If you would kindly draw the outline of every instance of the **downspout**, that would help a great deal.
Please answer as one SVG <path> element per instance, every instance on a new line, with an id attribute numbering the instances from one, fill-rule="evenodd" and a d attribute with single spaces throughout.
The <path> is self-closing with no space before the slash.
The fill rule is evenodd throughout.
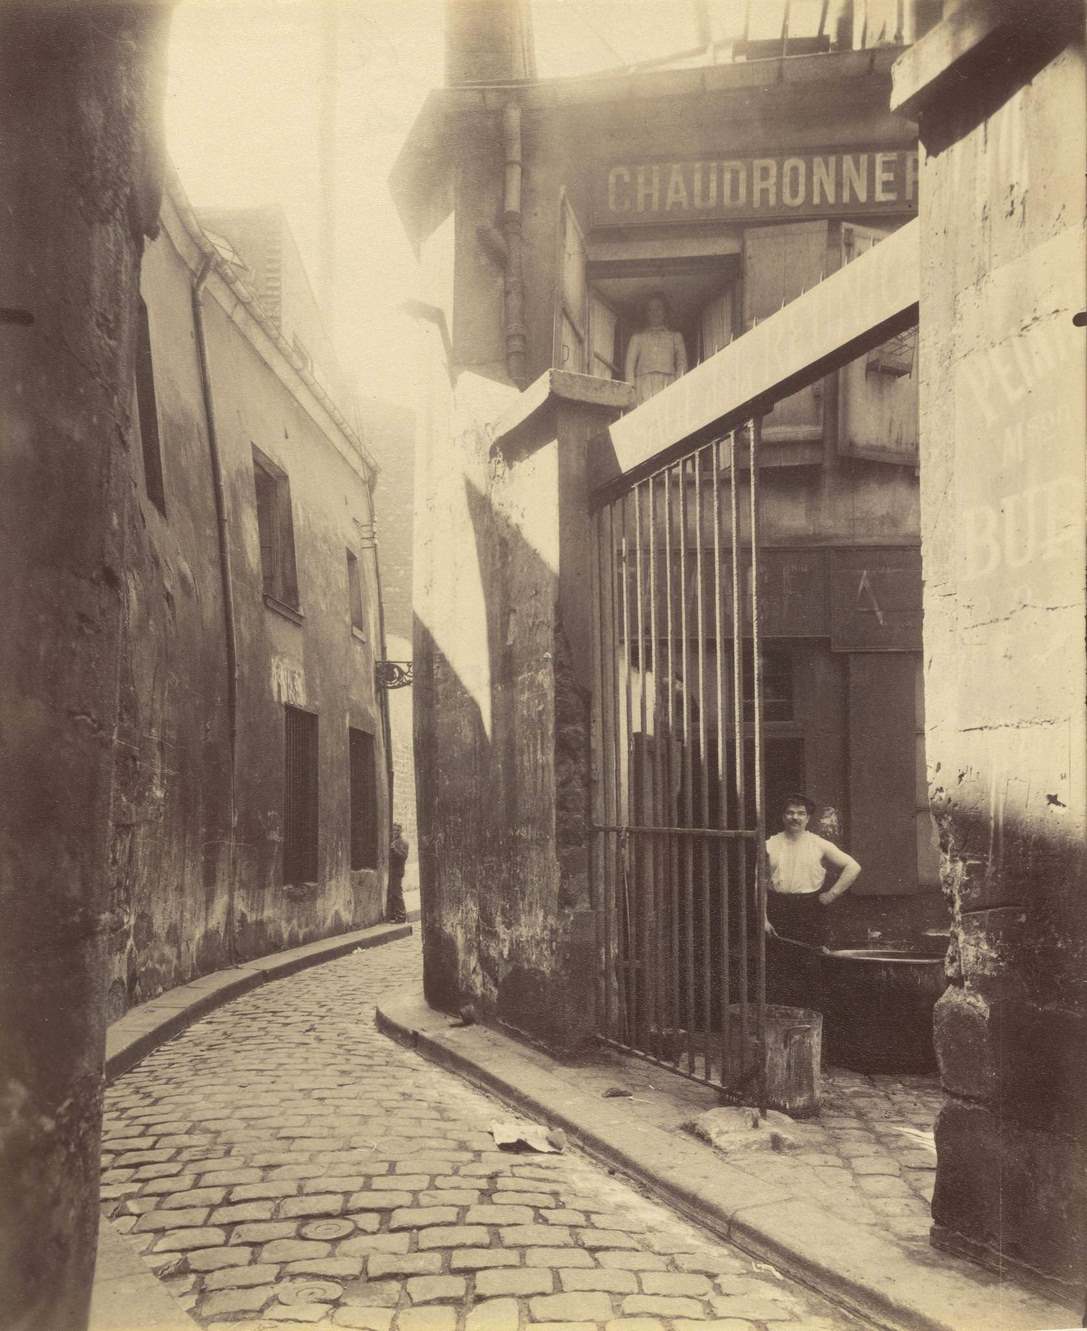
<path id="1" fill-rule="evenodd" d="M 510 100 L 503 109 L 502 120 L 505 166 L 502 226 L 506 252 L 505 275 L 506 356 L 508 373 L 518 388 L 524 388 L 526 381 L 526 330 L 525 326 L 521 192 L 523 168 L 523 142 L 520 105 Z"/>
<path id="2" fill-rule="evenodd" d="M 372 553 L 373 566 L 378 608 L 379 634 L 379 661 L 386 662 L 387 656 L 385 621 L 378 546 L 376 535 L 376 523 L 374 499 L 374 478 L 372 473 L 367 474 L 367 486 L 369 505 L 369 522 L 363 529 L 361 545 Z M 391 723 L 388 700 L 388 689 L 375 663 L 374 679 L 381 716 L 385 755 L 387 786 L 387 846 L 392 840 L 394 781 L 394 762 L 391 738 Z M 386 883 L 383 913 L 387 897 L 387 881 Z"/>
<path id="3" fill-rule="evenodd" d="M 192 310 L 207 435 L 217 523 L 217 539 L 222 591 L 227 668 L 226 690 L 229 755 L 229 833 L 227 849 L 227 884 L 226 949 L 230 962 L 237 962 L 235 933 L 237 790 L 238 688 L 238 651 L 234 594 L 230 570 L 227 509 L 221 457 L 217 432 L 201 293 L 216 262 L 212 255 L 206 253 L 192 286 Z"/>

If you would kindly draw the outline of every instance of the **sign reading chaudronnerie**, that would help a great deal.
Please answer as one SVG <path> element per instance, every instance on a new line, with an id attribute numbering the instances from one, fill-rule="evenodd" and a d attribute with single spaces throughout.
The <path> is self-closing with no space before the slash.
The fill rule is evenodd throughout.
<path id="1" fill-rule="evenodd" d="M 857 148 L 713 158 L 619 162 L 597 166 L 594 176 L 593 221 L 597 227 L 718 220 L 731 222 L 912 212 L 916 207 L 918 158 L 916 148 Z"/>

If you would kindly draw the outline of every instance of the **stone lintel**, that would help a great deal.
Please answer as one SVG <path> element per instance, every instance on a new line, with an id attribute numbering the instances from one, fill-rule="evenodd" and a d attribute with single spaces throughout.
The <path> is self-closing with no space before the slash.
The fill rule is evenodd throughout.
<path id="1" fill-rule="evenodd" d="M 551 368 L 526 388 L 494 427 L 494 446 L 505 454 L 529 450 L 556 437 L 556 409 L 561 405 L 570 405 L 598 410 L 609 415 L 615 415 L 634 405 L 634 386 L 623 382 Z"/>

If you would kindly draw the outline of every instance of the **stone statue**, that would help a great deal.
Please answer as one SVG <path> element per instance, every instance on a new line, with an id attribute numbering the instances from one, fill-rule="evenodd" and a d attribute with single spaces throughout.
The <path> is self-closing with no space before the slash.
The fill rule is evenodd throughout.
<path id="1" fill-rule="evenodd" d="M 627 347 L 625 365 L 625 379 L 635 386 L 636 404 L 641 404 L 686 373 L 688 367 L 685 343 L 681 333 L 670 328 L 669 308 L 665 296 L 656 293 L 649 296 L 645 304 L 646 327 L 631 336 Z"/>

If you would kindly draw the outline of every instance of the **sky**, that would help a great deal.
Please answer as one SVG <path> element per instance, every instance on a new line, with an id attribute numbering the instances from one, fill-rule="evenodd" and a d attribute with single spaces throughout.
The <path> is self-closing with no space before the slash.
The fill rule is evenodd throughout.
<path id="1" fill-rule="evenodd" d="M 181 0 L 173 15 L 166 100 L 167 143 L 187 194 L 196 207 L 231 207 L 277 203 L 283 207 L 318 295 L 322 270 L 322 207 L 317 147 L 323 79 L 322 34 L 331 13 L 336 30 L 335 293 L 324 310 L 343 368 L 361 392 L 411 404 L 410 330 L 398 307 L 413 294 L 415 264 L 388 192 L 388 174 L 429 90 L 442 84 L 444 0 Z M 587 74 L 689 47 L 696 38 L 689 0 L 532 0 L 539 76 Z M 737 31 L 743 0 L 706 0 L 716 35 Z M 766 19 L 776 0 L 755 0 L 752 10 Z M 795 0 L 794 8 L 814 4 L 816 0 Z"/>
<path id="2" fill-rule="evenodd" d="M 322 81 L 323 0 L 182 0 L 173 16 L 166 98 L 166 141 L 186 192 L 195 207 L 231 207 L 277 203 L 283 207 L 316 291 L 320 294 L 322 207 L 317 153 Z M 442 81 L 441 0 L 335 0 L 337 33 L 335 309 L 325 311 L 345 371 L 356 380 L 361 393 L 404 399 L 411 391 L 405 375 L 389 376 L 390 361 L 402 362 L 410 340 L 397 306 L 413 292 L 414 260 L 387 190 L 387 177 L 427 92 Z"/>

